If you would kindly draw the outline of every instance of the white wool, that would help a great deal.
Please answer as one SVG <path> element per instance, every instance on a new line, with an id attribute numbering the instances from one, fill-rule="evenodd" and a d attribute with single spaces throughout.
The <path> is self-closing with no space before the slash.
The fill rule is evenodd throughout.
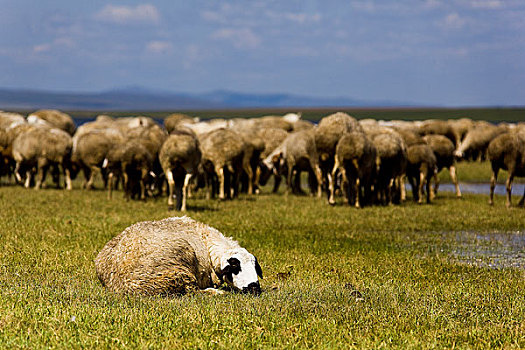
<path id="1" fill-rule="evenodd" d="M 301 119 L 301 115 L 296 113 L 289 113 L 285 115 L 282 118 L 287 121 L 293 123 L 299 121 Z"/>

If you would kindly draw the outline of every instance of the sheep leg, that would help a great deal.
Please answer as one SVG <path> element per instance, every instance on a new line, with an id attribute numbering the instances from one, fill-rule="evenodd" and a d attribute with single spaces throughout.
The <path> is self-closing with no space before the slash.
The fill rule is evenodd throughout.
<path id="1" fill-rule="evenodd" d="M 419 184 L 418 182 L 419 178 L 416 179 L 416 177 L 411 175 L 407 177 L 409 181 L 412 189 L 413 200 L 417 202 L 418 198 L 419 200 L 418 191 Z"/>
<path id="2" fill-rule="evenodd" d="M 149 172 L 148 169 L 143 168 L 144 169 L 141 169 L 140 189 L 141 190 L 140 199 L 144 201 L 146 201 L 146 183 L 148 176 Z"/>
<path id="3" fill-rule="evenodd" d="M 272 191 L 273 193 L 277 193 L 281 183 L 282 179 L 281 175 L 277 174 L 274 174 L 274 185 Z"/>
<path id="4" fill-rule="evenodd" d="M 129 200 L 131 196 L 131 192 L 129 188 L 129 178 L 128 174 L 124 169 L 122 176 L 123 174 L 123 180 L 124 198 L 127 200 Z"/>
<path id="5" fill-rule="evenodd" d="M 111 171 L 108 175 L 108 199 L 112 199 L 112 192 L 114 181 L 114 173 L 112 172 Z"/>
<path id="6" fill-rule="evenodd" d="M 244 170 L 248 178 L 248 195 L 254 194 L 253 193 L 253 186 L 254 176 L 252 168 L 250 163 L 248 162 L 244 162 L 243 166 L 243 170 Z"/>
<path id="7" fill-rule="evenodd" d="M 218 176 L 219 180 L 219 199 L 221 200 L 225 200 L 225 180 L 224 167 L 219 167 L 221 168 L 216 168 L 215 170 Z"/>
<path id="8" fill-rule="evenodd" d="M 434 188 L 432 193 L 431 194 L 431 199 L 434 199 L 437 194 L 440 183 L 440 181 L 437 173 L 433 173 L 435 174 L 430 178 L 433 178 L 434 180 Z"/>
<path id="9" fill-rule="evenodd" d="M 92 189 L 93 187 L 94 180 L 96 175 L 99 171 L 100 170 L 98 167 L 94 166 L 90 168 L 90 174 L 89 179 L 85 185 L 85 188 L 88 189 Z"/>
<path id="10" fill-rule="evenodd" d="M 32 174 L 31 170 L 27 170 L 26 173 L 26 177 L 24 185 L 25 188 L 29 188 L 30 187 Z"/>
<path id="11" fill-rule="evenodd" d="M 222 295 L 226 293 L 225 291 L 213 288 L 210 287 L 200 291 L 201 293 L 214 296 L 217 295 Z"/>
<path id="12" fill-rule="evenodd" d="M 401 175 L 399 179 L 400 193 L 400 201 L 402 202 L 406 200 L 406 194 L 405 181 L 406 175 L 404 174 L 402 175 Z"/>
<path id="13" fill-rule="evenodd" d="M 14 173 L 15 173 L 15 178 L 17 183 L 21 183 L 23 179 L 22 178 L 19 172 L 20 170 L 21 163 L 20 162 L 16 162 Z"/>
<path id="14" fill-rule="evenodd" d="M 169 169 L 166 173 L 166 179 L 167 177 L 169 191 L 168 198 L 168 210 L 173 210 L 173 202 L 174 188 L 175 184 L 172 171 L 170 170 Z"/>
<path id="15" fill-rule="evenodd" d="M 492 171 L 491 181 L 490 190 L 489 201 L 489 205 L 493 205 L 494 203 L 493 198 L 494 196 L 494 192 L 496 184 L 499 168 L 494 168 L 493 166 Z"/>
<path id="16" fill-rule="evenodd" d="M 426 198 L 426 200 L 427 204 L 431 203 L 431 199 L 435 197 L 431 184 L 431 180 L 433 176 L 428 173 L 427 172 L 425 179 Z"/>
<path id="17" fill-rule="evenodd" d="M 460 188 L 458 182 L 456 170 L 456 168 L 453 164 L 449 169 L 450 176 L 455 186 L 456 193 L 456 197 L 460 199 L 462 195 L 461 194 Z"/>
<path id="18" fill-rule="evenodd" d="M 318 198 L 321 198 L 322 194 L 322 172 L 319 166 L 320 165 L 315 165 L 314 169 L 317 181 L 318 182 L 317 195 Z"/>
<path id="19" fill-rule="evenodd" d="M 37 190 L 41 188 L 43 182 L 45 177 L 45 173 L 47 169 L 46 170 L 47 165 L 45 160 L 44 159 L 40 159 L 38 160 L 37 169 L 37 181 L 35 185 L 35 189 Z"/>
<path id="20" fill-rule="evenodd" d="M 511 197 L 512 185 L 514 174 L 513 172 L 509 171 L 509 176 L 506 182 L 506 190 L 507 194 L 506 199 L 506 207 L 509 208 L 511 207 Z"/>
<path id="21" fill-rule="evenodd" d="M 355 208 L 359 208 L 361 207 L 360 202 L 360 180 L 358 176 L 355 179 L 354 183 L 355 201 Z"/>
<path id="22" fill-rule="evenodd" d="M 291 190 L 293 194 L 293 190 L 292 186 L 293 186 L 292 182 L 294 170 L 293 171 L 293 166 L 290 164 L 288 164 L 287 182 L 287 187 L 286 194 L 288 194 Z"/>
<path id="23" fill-rule="evenodd" d="M 420 171 L 417 185 L 418 191 L 418 202 L 419 204 L 422 203 L 423 192 L 423 188 L 425 184 L 425 182 L 424 181 L 426 176 L 424 172 L 422 171 Z"/>
<path id="24" fill-rule="evenodd" d="M 334 181 L 330 181 L 329 184 L 329 199 L 328 201 L 330 205 L 334 205 L 335 203 L 335 186 Z M 340 165 L 338 158 L 336 157 L 334 164 L 333 170 L 332 170 L 330 178 L 331 179 L 335 178 L 335 175 Z"/>
<path id="25" fill-rule="evenodd" d="M 64 172 L 66 185 L 66 189 L 70 191 L 71 189 L 72 191 L 72 185 L 70 169 L 66 168 L 65 168 Z"/>
<path id="26" fill-rule="evenodd" d="M 186 174 L 185 176 L 183 188 L 182 199 L 182 204 L 180 210 L 182 211 L 186 211 L 187 209 L 187 205 L 186 203 L 188 195 L 190 181 L 192 177 L 192 174 Z"/>

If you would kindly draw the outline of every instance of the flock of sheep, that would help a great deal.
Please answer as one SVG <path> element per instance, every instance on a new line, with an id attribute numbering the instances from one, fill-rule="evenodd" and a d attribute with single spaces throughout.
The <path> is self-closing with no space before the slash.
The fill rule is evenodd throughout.
<path id="1" fill-rule="evenodd" d="M 431 202 L 439 183 L 437 173 L 447 167 L 456 188 L 456 196 L 461 197 L 456 174 L 456 159 L 489 159 L 493 169 L 490 203 L 499 169 L 508 170 L 507 189 L 507 206 L 511 204 L 511 189 L 514 176 L 525 176 L 525 124 L 495 124 L 465 118 L 454 120 L 430 120 L 418 122 L 396 121 L 383 122 L 370 119 L 358 120 L 341 111 L 322 118 L 317 126 L 295 114 L 245 119 L 240 118 L 203 121 L 181 114 L 174 114 L 165 118 L 163 126 L 145 116 L 118 118 L 101 115 L 94 120 L 77 127 L 70 116 L 57 110 L 39 110 L 26 117 L 15 113 L 0 112 L 0 176 L 14 176 L 17 183 L 38 189 L 43 185 L 47 171 L 52 174 L 54 182 L 59 186 L 60 174 L 64 176 L 67 190 L 72 188 L 72 179 L 82 170 L 85 176 L 84 189 L 92 188 L 96 175 L 101 173 L 110 198 L 115 187 L 121 180 L 126 198 L 142 199 L 168 191 L 168 207 L 186 211 L 186 202 L 191 192 L 205 187 L 206 197 L 233 198 L 241 191 L 254 195 L 272 176 L 274 180 L 273 191 L 277 191 L 284 176 L 288 192 L 301 193 L 301 172 L 308 172 L 308 185 L 313 195 L 321 196 L 324 191 L 330 204 L 336 204 L 337 193 L 343 193 L 345 202 L 357 207 L 365 205 L 399 203 L 405 199 L 405 178 L 411 183 L 414 200 Z"/>

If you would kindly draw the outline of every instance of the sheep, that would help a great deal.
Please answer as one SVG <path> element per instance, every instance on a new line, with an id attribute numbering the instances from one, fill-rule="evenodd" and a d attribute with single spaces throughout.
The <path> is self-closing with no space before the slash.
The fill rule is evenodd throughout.
<path id="1" fill-rule="evenodd" d="M 193 118 L 185 114 L 178 113 L 174 113 L 167 116 L 164 120 L 164 126 L 168 134 L 170 134 L 174 131 L 177 130 L 178 125 L 183 123 L 192 124 L 198 121 L 198 118 Z"/>
<path id="2" fill-rule="evenodd" d="M 332 172 L 332 177 L 335 177 L 338 170 L 341 172 L 343 179 L 343 188 L 346 188 L 346 198 L 349 204 L 354 204 L 356 208 L 361 207 L 362 200 L 361 187 L 365 190 L 364 198 L 371 199 L 371 193 L 377 169 L 377 152 L 372 143 L 364 133 L 356 132 L 351 132 L 343 135 L 337 144 L 334 168 Z M 329 204 L 335 204 L 334 192 L 335 187 L 333 184 L 330 188 L 330 193 Z"/>
<path id="3" fill-rule="evenodd" d="M 506 181 L 506 206 L 511 207 L 511 199 L 512 183 L 515 176 L 521 177 L 525 176 L 525 132 L 513 132 L 500 135 L 490 142 L 488 149 L 488 156 L 491 163 L 492 172 L 491 181 L 489 202 L 490 206 L 494 204 L 493 197 L 498 173 L 500 169 L 508 171 L 508 177 Z M 525 190 L 523 196 L 519 202 L 519 206 L 523 206 L 525 201 Z"/>
<path id="4" fill-rule="evenodd" d="M 65 176 L 67 190 L 72 190 L 71 175 L 71 161 L 70 161 L 72 145 L 72 140 L 69 134 L 61 129 L 53 128 L 49 129 L 40 127 L 34 127 L 22 133 L 13 141 L 12 150 L 13 157 L 16 162 L 15 175 L 18 181 L 22 180 L 19 173 L 22 168 L 27 168 L 25 186 L 26 188 L 30 186 L 31 175 L 30 170 L 33 166 L 37 166 L 38 177 L 35 185 L 35 189 L 39 189 L 44 181 L 47 170 L 50 165 L 61 165 Z"/>
<path id="5" fill-rule="evenodd" d="M 371 125 L 362 128 L 376 149 L 378 159 L 376 162 L 378 166 L 377 180 L 375 186 L 376 198 L 381 204 L 385 205 L 393 203 L 398 203 L 405 199 L 404 179 L 407 163 L 407 146 L 402 136 L 394 129 L 380 125 L 375 126 Z"/>
<path id="6" fill-rule="evenodd" d="M 265 148 L 261 154 L 261 159 L 266 159 L 276 148 L 282 144 L 289 134 L 285 130 L 278 128 L 264 128 L 257 131 L 257 135 L 263 140 L 265 144 Z M 259 177 L 259 185 L 264 186 L 272 175 L 274 176 L 274 184 L 272 192 L 275 193 L 278 191 L 280 185 L 281 179 L 281 175 L 276 171 L 270 171 L 274 168 L 270 165 L 278 161 L 275 159 L 267 166 L 264 161 L 260 163 L 260 167 L 261 173 Z"/>
<path id="7" fill-rule="evenodd" d="M 484 159 L 487 148 L 490 142 L 496 137 L 508 131 L 505 127 L 499 127 L 486 122 L 477 122 L 475 126 L 470 130 L 467 133 L 463 141 L 455 151 L 455 156 L 459 158 L 464 158 L 469 156 L 476 157 L 480 160 Z"/>
<path id="8" fill-rule="evenodd" d="M 456 148 L 458 147 L 460 142 L 461 137 L 456 131 L 453 126 L 449 121 L 445 120 L 427 120 L 422 122 L 418 129 L 419 134 L 422 136 L 429 135 L 441 135 L 445 136 L 452 141 Z"/>
<path id="9" fill-rule="evenodd" d="M 108 199 L 112 199 L 112 193 L 114 178 L 118 175 L 122 175 L 124 180 L 124 195 L 126 199 L 134 198 L 135 193 L 135 189 L 138 185 L 140 189 L 139 199 L 146 200 L 146 185 L 147 177 L 152 167 L 153 157 L 149 152 L 146 147 L 137 140 L 129 140 L 125 142 L 116 145 L 109 151 L 102 167 L 107 168 L 108 174 Z"/>
<path id="10" fill-rule="evenodd" d="M 304 170 L 309 172 L 310 184 L 311 192 L 321 198 L 322 193 L 322 173 L 319 164 L 319 159 L 315 143 L 315 137 L 312 130 L 303 130 L 289 135 L 280 146 L 275 149 L 265 160 L 265 162 L 269 168 L 274 169 L 278 172 L 284 171 L 283 166 L 286 166 L 287 182 L 287 191 L 300 194 L 302 193 L 300 185 L 300 172 Z M 292 181 L 295 174 L 295 181 Z M 314 177 L 317 181 L 313 181 Z M 315 187 L 314 182 L 317 182 Z"/>
<path id="11" fill-rule="evenodd" d="M 57 110 L 51 109 L 52 110 L 47 110 L 39 110 L 30 114 L 27 119 L 29 123 L 42 124 L 48 124 L 49 126 L 57 128 L 66 131 L 68 134 L 73 135 L 76 129 L 76 126 L 72 118 L 67 114 Z"/>
<path id="12" fill-rule="evenodd" d="M 315 142 L 319 157 L 320 168 L 322 172 L 323 178 L 328 180 L 328 189 L 330 185 L 334 180 L 331 175 L 334 163 L 335 152 L 337 143 L 344 133 L 354 131 L 363 132 L 361 125 L 357 121 L 356 119 L 343 112 L 337 112 L 321 119 L 316 129 L 315 127 Z"/>
<path id="13" fill-rule="evenodd" d="M 212 192 L 211 187 L 213 174 L 217 176 L 219 181 L 219 199 L 222 200 L 232 197 L 232 191 L 234 198 L 237 194 L 239 181 L 242 170 L 244 170 L 248 176 L 250 187 L 252 183 L 253 173 L 249 163 L 244 157 L 245 153 L 246 145 L 241 136 L 232 130 L 220 128 L 203 135 L 199 138 L 202 154 L 202 163 L 207 181 L 207 198 L 211 198 Z M 227 189 L 231 179 L 231 181 L 233 191 Z M 253 188 L 249 188 L 250 194 Z"/>
<path id="14" fill-rule="evenodd" d="M 426 186 L 426 202 L 430 203 L 433 196 L 432 189 L 430 185 L 431 179 L 437 171 L 436 165 L 437 161 L 432 149 L 426 144 L 417 144 L 419 145 L 414 145 L 407 148 L 407 156 L 408 162 L 406 174 L 411 185 L 413 194 L 413 199 L 419 203 L 422 203 L 423 190 L 423 186 Z"/>
<path id="15" fill-rule="evenodd" d="M 444 168 L 448 168 L 450 176 L 455 188 L 456 197 L 461 199 L 461 193 L 458 182 L 456 172 L 456 162 L 454 154 L 455 147 L 451 140 L 442 135 L 429 134 L 423 137 L 423 139 L 430 147 L 434 153 L 437 161 L 437 171 L 434 176 L 435 184 L 433 193 L 437 194 L 439 183 L 438 173 Z"/>
<path id="16" fill-rule="evenodd" d="M 195 174 L 200 163 L 202 154 L 199 145 L 199 141 L 194 133 L 175 129 L 163 144 L 159 153 L 159 160 L 162 168 L 167 179 L 169 188 L 168 205 L 169 210 L 173 210 L 173 196 L 175 191 L 177 200 L 176 206 L 176 210 L 186 211 L 186 202 L 188 194 L 188 188 L 191 177 Z"/>
<path id="17" fill-rule="evenodd" d="M 77 164 L 83 169 L 85 177 L 83 188 L 92 190 L 95 177 L 101 171 L 106 187 L 107 183 L 107 178 L 102 166 L 110 150 L 118 144 L 124 142 L 124 138 L 117 129 L 109 129 L 93 130 L 83 134 L 78 138 L 74 137 L 72 157 L 72 161 Z"/>
<path id="18" fill-rule="evenodd" d="M 464 139 L 469 130 L 473 128 L 474 126 L 474 122 L 472 119 L 468 118 L 462 118 L 458 119 L 449 119 L 448 121 L 452 127 L 454 131 L 454 132 L 459 138 L 459 143 L 461 143 Z"/>
<path id="19" fill-rule="evenodd" d="M 262 270 L 255 256 L 250 253 L 231 238 L 226 237 L 214 228 L 185 216 L 168 218 L 157 221 L 146 221 L 133 224 L 108 242 L 99 253 L 95 260 L 96 273 L 103 286 L 110 292 L 139 295 L 177 295 L 200 291 L 212 294 L 221 294 L 225 292 L 214 288 L 225 282 L 232 290 L 259 295 L 261 291 L 258 277 L 262 278 Z"/>

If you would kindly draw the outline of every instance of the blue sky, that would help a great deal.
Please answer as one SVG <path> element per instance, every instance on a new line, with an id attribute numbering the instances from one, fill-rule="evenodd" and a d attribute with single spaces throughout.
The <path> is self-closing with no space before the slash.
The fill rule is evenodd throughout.
<path id="1" fill-rule="evenodd" d="M 65 91 L 97 91 L 127 86 L 139 86 L 151 89 L 193 93 L 224 89 L 249 93 L 289 93 L 322 97 L 346 96 L 364 100 L 388 100 L 447 106 L 486 105 L 525 105 L 525 0 L 408 0 L 386 1 L 373 0 L 277 1 L 69 1 L 0 0 L 0 87 L 45 89 Z"/>

